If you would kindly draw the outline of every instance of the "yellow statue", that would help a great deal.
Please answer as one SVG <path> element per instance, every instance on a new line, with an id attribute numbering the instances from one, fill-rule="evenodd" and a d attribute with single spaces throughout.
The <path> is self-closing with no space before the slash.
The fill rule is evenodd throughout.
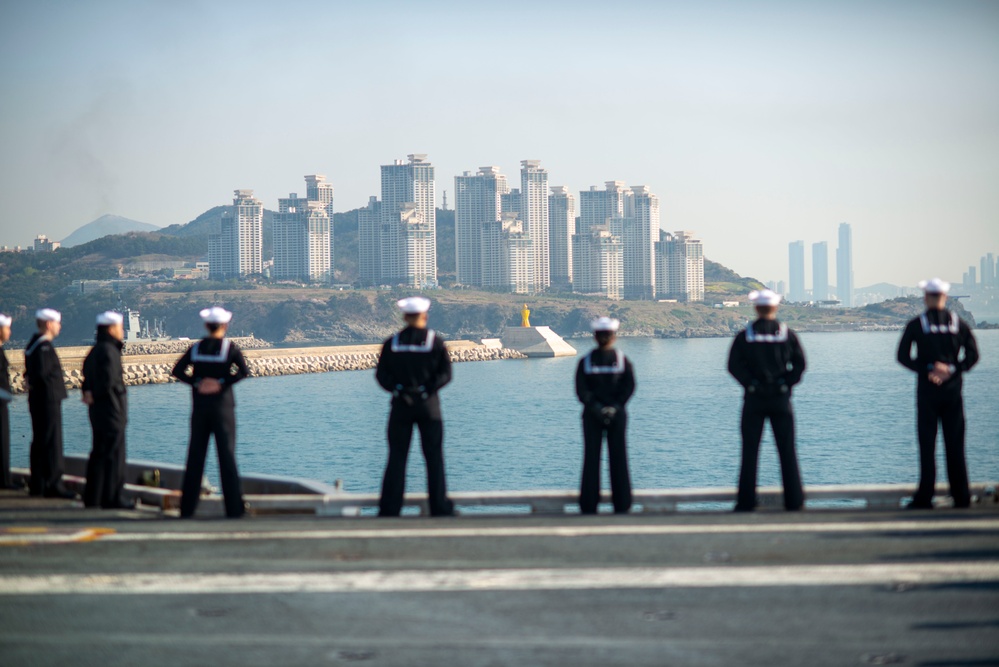
<path id="1" fill-rule="evenodd" d="M 531 326 L 529 320 L 529 316 L 531 311 L 527 308 L 529 307 L 525 303 L 521 312 L 522 318 L 522 327 L 526 328 Z"/>

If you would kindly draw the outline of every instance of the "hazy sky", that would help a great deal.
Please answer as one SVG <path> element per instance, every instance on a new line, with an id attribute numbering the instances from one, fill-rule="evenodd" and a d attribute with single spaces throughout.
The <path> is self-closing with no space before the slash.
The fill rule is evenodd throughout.
<path id="1" fill-rule="evenodd" d="M 437 169 L 438 200 L 460 172 L 495 163 L 516 183 L 520 159 L 540 158 L 552 185 L 563 184 L 575 192 L 611 179 L 647 185 L 661 198 L 663 227 L 697 231 L 709 258 L 761 279 L 786 279 L 788 241 L 829 241 L 833 268 L 838 223 L 853 224 L 857 287 L 884 280 L 906 285 L 933 274 L 955 280 L 986 251 L 999 252 L 999 2 L 976 1 L 614 2 L 376 2 L 71 1 L 3 0 L 0 4 L 0 245 L 27 244 L 39 232 L 58 239 L 101 214 L 112 213 L 159 225 L 187 222 L 213 205 L 229 203 L 235 188 L 253 188 L 269 209 L 290 192 L 304 193 L 303 174 L 326 173 L 335 188 L 338 211 L 362 206 L 379 188 L 379 166 L 414 152 L 426 152 Z"/>

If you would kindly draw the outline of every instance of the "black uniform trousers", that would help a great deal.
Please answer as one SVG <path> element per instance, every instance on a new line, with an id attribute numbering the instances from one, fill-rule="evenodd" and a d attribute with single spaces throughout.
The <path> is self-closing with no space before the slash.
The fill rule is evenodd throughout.
<path id="1" fill-rule="evenodd" d="M 31 419 L 33 436 L 30 449 L 30 467 L 31 473 L 29 487 L 31 495 L 43 495 L 64 492 L 62 478 L 64 467 L 61 401 L 28 401 Z"/>
<path id="2" fill-rule="evenodd" d="M 582 421 L 584 448 L 584 458 L 579 503 L 582 514 L 596 514 L 600 497 L 600 458 L 604 433 L 606 432 L 613 508 L 616 513 L 627 513 L 632 505 L 632 494 L 626 447 L 626 436 L 627 414 L 620 409 L 609 424 L 605 424 L 602 418 L 587 411 L 583 412 Z"/>
<path id="3" fill-rule="evenodd" d="M 222 488 L 226 515 L 231 518 L 238 518 L 244 514 L 244 506 L 235 455 L 236 420 L 232 395 L 222 395 L 211 397 L 196 396 L 192 412 L 190 443 L 185 473 L 182 485 L 181 518 L 193 517 L 200 497 L 202 480 L 210 437 L 214 435 L 218 455 Z"/>
<path id="4" fill-rule="evenodd" d="M 10 422 L 8 404 L 5 402 L 0 402 L 0 488 L 9 488 L 13 486 L 13 481 L 11 471 L 10 448 Z"/>
<path id="5" fill-rule="evenodd" d="M 92 424 L 93 446 L 87 465 L 87 481 L 83 496 L 84 505 L 91 507 L 115 508 L 128 506 L 123 494 L 127 467 L 126 459 L 125 430 L 120 428 L 100 428 Z"/>
<path id="6" fill-rule="evenodd" d="M 746 511 L 754 509 L 756 505 L 756 492 L 759 452 L 765 421 L 769 419 L 774 435 L 780 463 L 784 493 L 784 505 L 787 510 L 797 510 L 803 506 L 804 497 L 795 448 L 794 419 L 790 396 L 786 395 L 766 396 L 746 394 L 741 418 L 742 458 L 736 509 Z"/>
<path id="7" fill-rule="evenodd" d="M 433 516 L 449 516 L 454 514 L 454 504 L 447 498 L 445 468 L 443 452 L 443 425 L 436 396 L 432 396 L 426 401 L 418 402 L 411 406 L 405 405 L 401 399 L 394 398 L 389 416 L 387 431 L 389 454 L 383 481 L 379 506 L 379 516 L 398 516 L 403 506 L 406 470 L 413 432 L 414 425 L 419 429 L 421 445 L 426 465 L 429 512 Z"/>
<path id="8" fill-rule="evenodd" d="M 942 389 L 935 387 L 920 387 L 917 391 L 917 426 L 920 455 L 920 483 L 912 501 L 914 506 L 931 507 L 936 482 L 935 449 L 938 425 L 942 426 L 946 463 L 951 495 L 956 507 L 968 507 L 970 503 L 970 492 L 965 457 L 965 417 L 961 389 Z"/>

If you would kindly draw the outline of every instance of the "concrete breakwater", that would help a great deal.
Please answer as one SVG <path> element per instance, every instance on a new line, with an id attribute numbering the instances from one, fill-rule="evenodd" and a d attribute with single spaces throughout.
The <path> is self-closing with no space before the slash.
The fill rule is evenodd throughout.
<path id="1" fill-rule="evenodd" d="M 245 350 L 244 354 L 253 377 L 267 377 L 298 374 L 371 369 L 376 366 L 380 349 L 379 345 L 343 347 Z M 179 354 L 127 355 L 123 358 L 124 383 L 129 386 L 175 382 L 170 374 Z M 523 354 L 507 348 L 491 349 L 466 341 L 457 341 L 447 346 L 452 362 L 467 362 L 527 358 Z M 83 356 L 72 356 L 60 348 L 59 352 L 64 368 L 64 378 L 67 389 L 79 389 L 83 380 L 81 367 Z M 24 392 L 23 358 L 13 358 L 11 362 L 11 381 L 12 389 L 15 394 Z M 65 348 L 72 351 L 78 348 Z"/>
<path id="2" fill-rule="evenodd" d="M 144 355 L 183 354 L 192 344 L 192 340 L 171 340 L 167 341 L 149 341 L 129 342 L 124 345 L 124 355 Z M 260 349 L 268 349 L 273 347 L 272 343 L 251 336 L 246 337 L 232 337 L 231 340 L 243 350 Z"/>

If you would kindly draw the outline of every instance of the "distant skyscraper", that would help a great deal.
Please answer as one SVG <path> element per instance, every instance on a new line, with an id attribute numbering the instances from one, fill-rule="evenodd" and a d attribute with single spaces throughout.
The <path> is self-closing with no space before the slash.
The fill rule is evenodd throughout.
<path id="1" fill-rule="evenodd" d="M 841 223 L 838 230 L 839 244 L 837 250 L 837 294 L 842 305 L 846 307 L 852 307 L 854 286 L 853 270 L 852 233 L 851 226 L 847 223 Z"/>
<path id="2" fill-rule="evenodd" d="M 382 220 L 381 249 L 381 282 L 389 284 L 410 284 L 414 276 L 421 276 L 425 283 L 421 287 L 436 287 L 436 212 L 434 168 L 426 159 L 426 154 L 409 154 L 407 163 L 397 159 L 394 164 L 381 166 L 381 212 Z M 429 246 L 426 245 L 424 229 L 429 230 Z M 423 239 L 417 246 L 412 245 L 416 237 Z"/>
<path id="3" fill-rule="evenodd" d="M 484 225 L 500 220 L 501 212 L 501 197 L 508 189 L 506 177 L 499 173 L 499 168 L 494 166 L 480 167 L 477 174 L 473 175 L 469 172 L 455 178 L 455 207 L 456 271 L 458 284 L 480 286 L 484 283 L 482 263 L 483 255 L 482 230 Z"/>
<path id="4" fill-rule="evenodd" d="M 994 257 L 992 253 L 988 253 L 987 255 L 982 257 L 980 262 L 981 266 L 981 285 L 987 288 L 994 287 L 996 283 L 995 269 L 996 265 Z"/>
<path id="5" fill-rule="evenodd" d="M 262 273 L 262 243 L 263 203 L 253 197 L 253 190 L 235 190 L 234 205 L 223 212 L 218 232 L 209 235 L 209 250 L 210 276 L 214 279 L 225 279 Z"/>
<path id="6" fill-rule="evenodd" d="M 789 289 L 788 300 L 794 302 L 806 301 L 805 284 L 804 251 L 804 242 L 800 240 L 789 243 Z"/>
<path id="7" fill-rule="evenodd" d="M 518 187 L 517 188 L 509 189 L 501 195 L 501 213 L 515 213 L 519 216 L 521 212 L 521 191 Z"/>
<path id="8" fill-rule="evenodd" d="M 681 301 L 694 302 L 704 301 L 704 259 L 702 242 L 694 237 L 692 232 L 683 230 L 670 233 L 660 230 L 660 240 L 655 244 L 657 266 L 656 287 L 657 294 L 664 298 L 674 298 Z"/>
<path id="9" fill-rule="evenodd" d="M 329 243 L 329 252 L 331 267 L 331 275 L 332 277 L 335 244 L 334 233 L 334 212 L 333 208 L 334 190 L 332 184 L 326 182 L 326 175 L 313 174 L 315 175 L 305 175 L 307 200 L 315 202 L 319 202 L 327 214 L 330 226 Z"/>
<path id="10" fill-rule="evenodd" d="M 623 257 L 623 289 L 624 299 L 651 299 L 655 298 L 656 274 L 656 244 L 660 239 L 659 200 L 646 186 L 634 186 L 625 200 L 624 215 L 621 224 L 621 233 Z"/>
<path id="11" fill-rule="evenodd" d="M 294 193 L 287 199 L 279 199 L 279 211 L 275 216 L 272 229 L 274 261 L 273 278 L 328 283 L 332 281 L 330 226 L 327 205 L 319 201 L 300 200 Z"/>
<path id="12" fill-rule="evenodd" d="M 971 287 L 975 287 L 978 283 L 977 274 L 977 269 L 973 266 L 969 266 L 968 275 L 968 279 L 967 286 Z"/>
<path id="13" fill-rule="evenodd" d="M 405 275 L 395 279 L 395 283 L 401 283 L 411 288 L 424 289 L 437 287 L 435 259 L 435 233 L 433 228 L 424 218 L 419 206 L 413 202 L 407 202 L 400 205 L 393 219 L 389 219 L 389 225 L 396 227 L 399 241 L 405 261 L 402 265 Z M 385 263 L 384 253 L 382 257 L 383 267 Z"/>
<path id="14" fill-rule="evenodd" d="M 502 285 L 506 290 L 514 293 L 525 294 L 529 293 L 535 283 L 533 273 L 535 264 L 532 249 L 533 242 L 516 213 L 502 213 L 501 227 L 500 258 L 500 269 Z"/>
<path id="15" fill-rule="evenodd" d="M 376 196 L 370 196 L 368 205 L 358 211 L 359 255 L 359 261 L 358 265 L 359 279 L 363 285 L 372 285 L 379 284 L 382 276 L 381 267 L 381 250 L 380 246 L 382 229 L 381 210 L 381 204 Z"/>
<path id="16" fill-rule="evenodd" d="M 613 299 L 621 299 L 623 292 L 623 265 L 622 246 L 620 237 L 612 234 L 608 224 L 593 225 L 573 238 L 573 249 L 574 291 L 586 294 L 597 294 Z"/>
<path id="17" fill-rule="evenodd" d="M 531 250 L 533 254 L 533 276 L 534 284 L 531 291 L 535 293 L 547 290 L 551 284 L 550 273 L 550 256 L 548 193 L 548 172 L 540 166 L 540 160 L 521 160 L 521 186 L 520 219 L 524 226 L 524 230 L 531 239 Z"/>
<path id="18" fill-rule="evenodd" d="M 817 301 L 829 300 L 828 246 L 826 242 L 821 242 L 812 244 L 813 292 L 813 299 Z"/>
<path id="19" fill-rule="evenodd" d="M 580 192 L 580 233 L 585 233 L 591 226 L 608 224 L 608 220 L 612 218 L 625 218 L 627 197 L 632 193 L 622 181 L 606 181 L 604 190 L 599 190 L 596 185 Z"/>
<path id="20" fill-rule="evenodd" d="M 550 277 L 553 286 L 566 287 L 571 286 L 573 273 L 572 262 L 573 255 L 572 246 L 572 238 L 575 232 L 576 210 L 576 203 L 574 197 L 566 186 L 552 186 L 549 200 Z"/>

